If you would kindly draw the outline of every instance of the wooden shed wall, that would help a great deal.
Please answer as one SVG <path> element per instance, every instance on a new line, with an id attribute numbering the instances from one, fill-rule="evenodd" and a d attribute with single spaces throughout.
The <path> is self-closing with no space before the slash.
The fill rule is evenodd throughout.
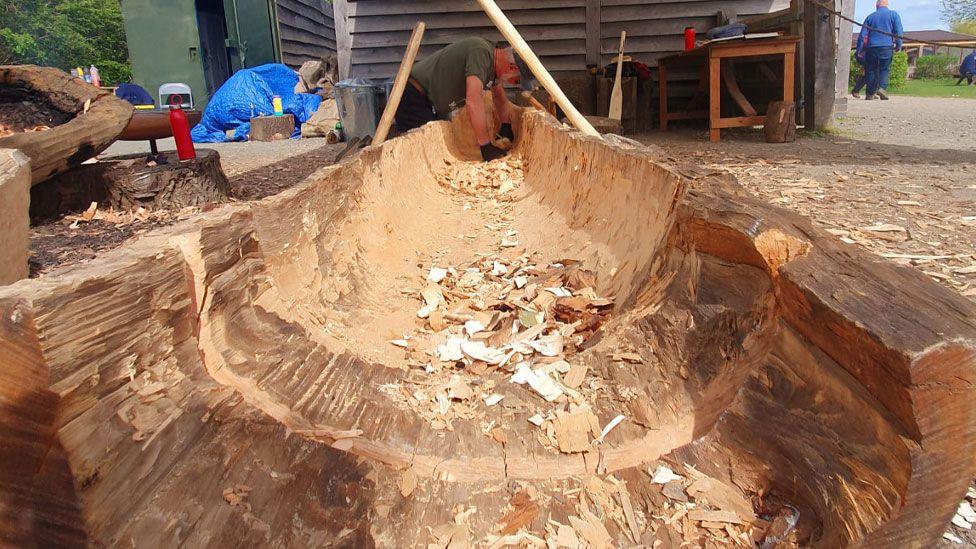
<path id="1" fill-rule="evenodd" d="M 500 5 L 550 71 L 560 73 L 583 70 L 588 64 L 607 63 L 618 47 L 620 30 L 628 32 L 627 52 L 637 60 L 654 66 L 658 57 L 680 51 L 683 46 L 683 31 L 686 26 L 694 26 L 700 33 L 715 25 L 718 11 L 737 13 L 739 17 L 767 13 L 788 7 L 790 0 L 684 0 L 678 1 L 640 0 L 497 0 Z M 498 40 L 503 39 L 474 0 L 336 0 L 337 18 L 346 20 L 345 28 L 339 31 L 339 44 L 348 43 L 351 53 L 345 61 L 352 76 L 380 77 L 393 75 L 402 56 L 414 22 L 424 20 L 427 26 L 421 57 L 462 37 L 475 35 Z M 340 69 L 344 56 L 340 52 Z"/>
<path id="2" fill-rule="evenodd" d="M 278 24 L 282 62 L 287 65 L 296 68 L 306 61 L 319 59 L 326 53 L 337 53 L 336 30 L 332 4 L 323 0 L 276 0 Z"/>

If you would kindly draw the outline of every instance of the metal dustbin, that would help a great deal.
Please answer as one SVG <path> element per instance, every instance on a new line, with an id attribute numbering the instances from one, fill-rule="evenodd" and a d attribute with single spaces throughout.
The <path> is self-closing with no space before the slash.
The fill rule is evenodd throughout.
<path id="1" fill-rule="evenodd" d="M 382 115 L 383 110 L 385 109 L 390 97 L 394 85 L 394 81 L 391 77 L 390 79 L 377 79 L 373 81 L 377 88 L 377 92 L 380 99 L 380 114 Z"/>
<path id="2" fill-rule="evenodd" d="M 335 86 L 335 95 L 341 124 L 347 141 L 356 138 L 363 138 L 374 135 L 382 112 L 380 97 L 382 90 L 376 84 L 365 79 L 348 79 L 338 82 Z"/>

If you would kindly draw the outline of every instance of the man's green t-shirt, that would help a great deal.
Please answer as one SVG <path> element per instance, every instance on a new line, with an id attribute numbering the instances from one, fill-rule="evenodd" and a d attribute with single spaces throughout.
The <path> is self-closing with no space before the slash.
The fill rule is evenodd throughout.
<path id="1" fill-rule="evenodd" d="M 466 96 L 466 76 L 477 76 L 487 88 L 494 81 L 494 44 L 482 38 L 471 37 L 463 39 L 444 48 L 416 63 L 410 74 L 424 89 L 438 116 L 442 117 L 461 104 Z"/>

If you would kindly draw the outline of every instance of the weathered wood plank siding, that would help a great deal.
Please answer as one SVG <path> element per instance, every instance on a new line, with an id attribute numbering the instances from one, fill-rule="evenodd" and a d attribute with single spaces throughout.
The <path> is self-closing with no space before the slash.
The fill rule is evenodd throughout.
<path id="1" fill-rule="evenodd" d="M 332 4 L 323 0 L 276 0 L 282 62 L 294 68 L 300 67 L 303 62 L 321 58 L 324 54 L 337 52 L 335 23 Z"/>
<path id="2" fill-rule="evenodd" d="M 689 0 L 673 1 L 651 0 L 498 0 L 499 5 L 519 29 L 548 69 L 555 73 L 578 72 L 599 59 L 601 63 L 609 63 L 618 46 L 620 30 L 628 32 L 627 51 L 637 60 L 654 66 L 658 57 L 680 51 L 683 46 L 683 34 L 685 26 L 692 26 L 702 33 L 714 26 L 718 11 L 744 16 L 767 13 L 788 7 L 790 0 Z M 344 0 L 351 43 L 350 75 L 371 77 L 390 76 L 395 73 L 415 22 L 422 19 L 428 25 L 420 57 L 465 36 L 477 35 L 496 40 L 503 39 L 474 0 Z"/>
<path id="3" fill-rule="evenodd" d="M 474 0 L 358 0 L 347 3 L 347 22 L 351 37 L 351 75 L 356 76 L 391 76 L 395 73 L 409 38 L 412 27 L 419 20 L 424 20 L 427 28 L 419 55 L 420 58 L 463 37 L 474 35 L 501 41 L 502 37 Z M 586 26 L 587 0 L 498 0 L 499 4 L 550 70 L 557 72 L 583 69 L 586 65 Z"/>

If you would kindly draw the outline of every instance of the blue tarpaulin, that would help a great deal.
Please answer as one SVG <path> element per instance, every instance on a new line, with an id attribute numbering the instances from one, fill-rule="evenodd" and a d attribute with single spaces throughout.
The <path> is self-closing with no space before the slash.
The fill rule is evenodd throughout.
<path id="1" fill-rule="evenodd" d="M 273 114 L 272 98 L 276 94 L 282 98 L 284 113 L 294 114 L 296 127 L 292 137 L 299 137 L 301 124 L 307 121 L 320 105 L 321 96 L 309 94 L 295 94 L 294 89 L 298 81 L 298 74 L 283 64 L 267 64 L 253 68 L 240 70 L 224 83 L 211 99 L 205 110 L 200 123 L 193 128 L 191 134 L 194 142 L 206 143 L 247 140 L 250 129 L 250 119 L 254 116 Z M 226 134 L 230 130 L 234 130 L 231 138 Z"/>

